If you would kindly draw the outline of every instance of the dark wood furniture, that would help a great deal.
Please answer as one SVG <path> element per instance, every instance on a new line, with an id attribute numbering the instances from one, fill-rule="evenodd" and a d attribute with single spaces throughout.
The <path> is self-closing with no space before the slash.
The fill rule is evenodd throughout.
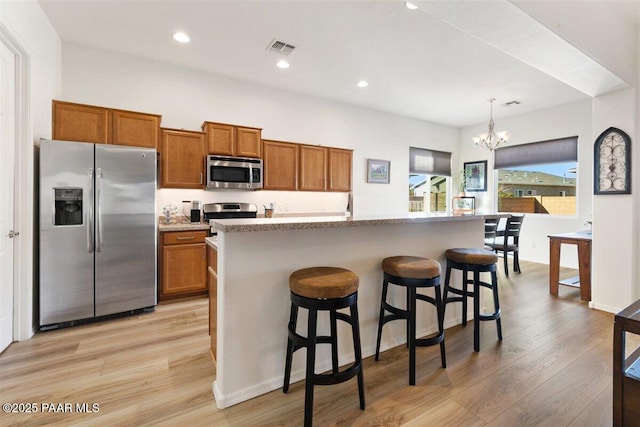
<path id="1" fill-rule="evenodd" d="M 398 320 L 406 320 L 407 344 L 409 348 L 409 384 L 415 386 L 416 346 L 429 346 L 440 344 L 441 360 L 442 367 L 446 369 L 446 359 L 444 337 L 444 305 L 441 297 L 440 282 L 441 267 L 438 261 L 426 258 L 411 256 L 395 256 L 384 258 L 382 262 L 383 278 L 382 294 L 376 346 L 375 360 L 378 361 L 383 325 L 389 321 Z M 430 337 L 418 339 L 416 335 L 416 328 L 417 300 L 425 301 L 433 305 L 436 309 L 438 324 L 438 331 Z M 387 292 L 389 283 L 406 288 L 406 308 L 402 309 L 387 303 Z M 434 288 L 434 297 L 416 293 L 418 288 Z M 385 315 L 385 311 L 391 314 Z"/>
<path id="2" fill-rule="evenodd" d="M 509 276 L 507 257 L 509 252 L 513 252 L 514 264 L 514 272 L 521 273 L 519 262 L 519 237 L 522 225 L 524 219 L 524 215 L 518 215 L 512 214 L 507 219 L 505 229 L 496 231 L 497 236 L 494 243 L 487 246 L 491 247 L 495 252 L 502 252 L 503 256 L 505 276 Z"/>
<path id="3" fill-rule="evenodd" d="M 304 427 L 312 426 L 314 385 L 323 385 L 338 384 L 357 376 L 360 405 L 361 410 L 365 410 L 365 403 L 360 334 L 357 305 L 359 277 L 350 270 L 336 267 L 312 267 L 295 271 L 290 275 L 289 282 L 291 302 L 290 319 L 288 325 L 288 334 L 283 392 L 287 393 L 289 387 L 293 353 L 300 348 L 306 348 L 306 366 Z M 337 319 L 351 325 L 355 358 L 352 365 L 340 372 L 338 358 Z M 331 344 L 332 371 L 324 374 L 315 374 L 316 344 Z M 318 311 L 329 311 L 330 336 L 317 336 Z M 307 338 L 298 334 L 296 328 L 299 308 L 304 308 L 308 311 L 307 322 Z M 349 307 L 349 314 L 336 311 Z"/>
<path id="4" fill-rule="evenodd" d="M 549 280 L 550 294 L 558 296 L 559 284 L 568 286 L 579 287 L 582 301 L 591 301 L 591 246 L 592 238 L 590 233 L 584 232 L 578 232 L 549 235 L 550 249 L 550 261 Z M 561 244 L 570 244 L 577 245 L 578 251 L 579 276 L 561 281 L 559 279 L 560 260 Z"/>
<path id="5" fill-rule="evenodd" d="M 496 320 L 497 332 L 498 339 L 502 341 L 501 315 L 499 303 L 497 279 L 497 268 L 498 256 L 493 252 L 488 250 L 475 248 L 455 248 L 446 250 L 445 255 L 447 261 L 443 299 L 445 307 L 448 303 L 457 302 L 462 302 L 462 325 L 466 327 L 467 319 L 467 299 L 472 297 L 474 305 L 474 351 L 478 353 L 480 346 L 480 321 L 487 321 Z M 494 304 L 494 312 L 490 314 L 482 314 L 480 308 L 480 287 L 484 287 L 492 291 Z M 450 284 L 451 273 L 452 269 L 462 270 L 462 283 L 459 289 Z M 480 281 L 480 275 L 483 271 L 491 274 L 491 283 Z M 469 272 L 473 272 L 473 279 L 468 278 Z M 459 296 L 448 297 L 449 292 Z M 472 285 L 473 289 L 468 291 L 468 285 Z"/>
<path id="6" fill-rule="evenodd" d="M 615 315 L 614 325 L 613 360 L 613 426 L 640 426 L 640 346 L 630 353 L 627 358 L 626 353 L 626 333 L 632 333 L 640 336 L 640 299 Z"/>

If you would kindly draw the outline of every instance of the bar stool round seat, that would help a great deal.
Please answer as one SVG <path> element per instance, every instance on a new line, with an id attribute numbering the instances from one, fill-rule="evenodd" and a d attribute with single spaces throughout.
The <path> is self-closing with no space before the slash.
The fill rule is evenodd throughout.
<path id="1" fill-rule="evenodd" d="M 379 360 L 379 355 L 383 325 L 394 320 L 402 319 L 407 321 L 407 345 L 409 349 L 409 385 L 415 385 L 415 370 L 416 346 L 428 346 L 440 344 L 442 368 L 446 368 L 446 359 L 444 343 L 444 306 L 440 291 L 440 281 L 441 267 L 438 261 L 426 258 L 414 256 L 394 256 L 383 259 L 381 265 L 383 272 L 383 285 L 377 339 L 375 361 Z M 438 331 L 432 336 L 420 339 L 416 338 L 416 318 L 417 300 L 425 301 L 435 306 L 438 320 Z M 388 287 L 389 283 L 407 288 L 406 300 L 406 308 L 402 309 L 394 306 L 387 302 Z M 434 297 L 417 293 L 417 288 L 434 288 Z M 385 315 L 385 311 L 391 313 Z"/>
<path id="2" fill-rule="evenodd" d="M 359 277 L 351 271 L 343 268 L 331 267 L 310 267 L 293 272 L 290 276 L 289 281 L 290 290 L 297 295 L 309 298 L 323 299 L 334 298 L 339 298 L 350 295 L 357 291 L 359 283 Z"/>
<path id="3" fill-rule="evenodd" d="M 357 303 L 359 276 L 347 269 L 336 267 L 310 267 L 293 272 L 289 278 L 291 310 L 288 326 L 288 334 L 283 392 L 287 393 L 289 387 L 293 353 L 300 348 L 306 348 L 305 402 L 304 419 L 304 426 L 312 426 L 314 385 L 328 385 L 340 383 L 357 376 L 360 408 L 365 410 L 365 402 L 361 347 Z M 337 338 L 337 320 L 343 321 L 351 325 L 355 358 L 354 363 L 340 372 L 339 368 Z M 331 344 L 332 371 L 328 373 L 315 374 L 316 344 Z M 317 336 L 317 325 L 318 311 L 329 311 L 330 336 Z M 308 309 L 307 337 L 298 334 L 296 330 L 298 311 L 300 307 Z M 350 308 L 350 314 L 336 311 L 344 308 Z"/>
<path id="4" fill-rule="evenodd" d="M 467 298 L 472 298 L 474 305 L 474 351 L 479 352 L 479 343 L 480 321 L 496 321 L 498 339 L 502 341 L 502 334 L 497 279 L 497 268 L 498 256 L 493 252 L 485 249 L 475 248 L 455 248 L 445 251 L 445 257 L 447 261 L 443 299 L 445 308 L 447 304 L 455 302 L 462 302 L 462 325 L 466 327 L 467 319 Z M 494 305 L 494 312 L 489 314 L 480 313 L 480 286 L 492 290 Z M 451 269 L 462 270 L 462 285 L 460 289 L 450 285 Z M 491 274 L 491 283 L 480 281 L 480 275 L 483 271 Z M 468 278 L 468 272 L 473 272 L 473 279 Z M 469 284 L 473 285 L 473 290 L 468 290 Z M 450 297 L 449 293 L 459 296 Z"/>

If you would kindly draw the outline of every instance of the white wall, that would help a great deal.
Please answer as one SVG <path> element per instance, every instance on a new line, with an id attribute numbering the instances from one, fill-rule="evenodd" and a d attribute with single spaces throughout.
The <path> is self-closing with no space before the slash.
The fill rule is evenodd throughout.
<path id="1" fill-rule="evenodd" d="M 601 195 L 593 196 L 593 218 L 592 289 L 593 307 L 616 313 L 639 297 L 639 285 L 637 280 L 638 248 L 635 239 L 637 232 L 637 211 L 633 208 L 638 205 L 633 201 L 638 198 L 638 187 L 632 185 L 632 195 Z M 637 93 L 635 89 L 630 89 L 595 98 L 593 111 L 594 115 L 593 130 L 594 140 L 609 127 L 616 127 L 626 132 L 631 137 L 632 174 L 636 177 L 634 183 L 638 182 L 637 166 L 640 158 L 636 142 L 636 125 L 637 121 L 636 102 Z"/>
<path id="2" fill-rule="evenodd" d="M 353 211 L 355 215 L 384 214 L 402 214 L 408 212 L 408 154 L 410 146 L 455 151 L 458 139 L 458 130 L 447 126 L 407 118 L 243 82 L 212 74 L 85 47 L 63 43 L 63 99 L 67 101 L 162 114 L 162 126 L 198 130 L 204 120 L 259 127 L 263 128 L 263 138 L 353 149 Z M 158 201 L 159 208 L 168 203 L 179 204 L 181 200 L 226 201 L 252 201 L 260 205 L 274 201 L 277 211 L 286 210 L 290 212 L 345 211 L 347 195 L 297 192 L 215 192 L 172 190 L 160 190 Z M 391 160 L 390 185 L 366 184 L 366 158 Z"/>
<path id="3" fill-rule="evenodd" d="M 0 1 L 0 25 L 4 34 L 11 38 L 25 55 L 25 65 L 29 66 L 25 76 L 27 89 L 25 103 L 18 108 L 24 107 L 24 124 L 17 149 L 19 158 L 15 165 L 19 181 L 17 185 L 17 214 L 16 221 L 20 234 L 15 255 L 19 268 L 15 271 L 18 285 L 15 294 L 16 327 L 13 338 L 21 340 L 28 339 L 33 333 L 36 321 L 34 309 L 34 228 L 34 146 L 40 138 L 51 137 L 51 99 L 59 96 L 61 92 L 61 41 L 37 2 L 25 0 L 23 1 Z"/>
<path id="4" fill-rule="evenodd" d="M 586 229 L 585 222 L 592 219 L 591 195 L 593 162 L 592 113 L 592 103 L 590 99 L 584 101 L 560 106 L 513 117 L 496 120 L 496 131 L 507 130 L 510 134 L 510 145 L 546 140 L 569 136 L 578 136 L 578 201 L 576 216 L 540 215 L 531 214 L 526 216 L 521 233 L 521 259 L 548 264 L 549 256 L 548 234 L 568 232 Z M 464 162 L 488 159 L 488 192 L 473 193 L 482 212 L 493 212 L 495 208 L 495 178 L 492 153 L 475 146 L 471 140 L 472 136 L 487 132 L 487 123 L 460 129 L 460 168 Z M 561 265 L 577 268 L 577 252 L 568 247 L 562 251 Z"/>

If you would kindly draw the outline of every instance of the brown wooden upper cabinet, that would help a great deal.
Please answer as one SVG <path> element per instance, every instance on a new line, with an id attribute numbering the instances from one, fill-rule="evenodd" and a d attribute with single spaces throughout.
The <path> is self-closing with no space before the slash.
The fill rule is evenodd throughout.
<path id="1" fill-rule="evenodd" d="M 353 154 L 352 150 L 333 148 L 328 148 L 328 191 L 345 192 L 351 191 L 352 187 L 352 160 Z"/>
<path id="2" fill-rule="evenodd" d="M 162 137 L 160 154 L 161 164 L 161 187 L 170 188 L 185 188 L 204 189 L 204 155 L 205 134 L 201 132 L 162 128 L 161 133 Z"/>
<path id="3" fill-rule="evenodd" d="M 298 189 L 308 191 L 327 191 L 327 185 L 328 148 L 324 147 L 305 145 L 300 145 L 300 156 L 299 185 Z"/>
<path id="4" fill-rule="evenodd" d="M 53 100 L 53 139 L 60 140 L 122 145 L 152 148 L 156 149 L 159 137 L 159 130 L 161 119 L 160 115 L 113 109 L 102 107 Z"/>
<path id="5" fill-rule="evenodd" d="M 261 129 L 205 121 L 202 126 L 202 130 L 206 133 L 207 154 L 257 158 L 261 158 L 262 153 L 261 150 Z"/>
<path id="6" fill-rule="evenodd" d="M 300 149 L 299 144 L 267 140 L 263 140 L 263 164 L 264 166 L 263 179 L 264 184 L 263 189 L 268 190 L 286 190 L 293 191 L 297 190 L 298 184 L 299 155 Z"/>

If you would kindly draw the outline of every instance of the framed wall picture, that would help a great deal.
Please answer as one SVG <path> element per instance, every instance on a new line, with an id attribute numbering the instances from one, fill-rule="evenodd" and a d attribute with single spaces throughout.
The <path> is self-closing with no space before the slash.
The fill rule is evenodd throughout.
<path id="1" fill-rule="evenodd" d="M 487 160 L 482 161 L 470 162 L 464 162 L 465 191 L 487 191 Z"/>
<path id="2" fill-rule="evenodd" d="M 594 195 L 617 194 L 631 194 L 631 138 L 623 131 L 614 127 L 610 127 L 601 134 L 597 139 L 594 145 Z"/>
<path id="3" fill-rule="evenodd" d="M 384 160 L 371 159 L 367 159 L 367 183 L 381 183 L 386 184 L 390 183 L 390 161 Z"/>

